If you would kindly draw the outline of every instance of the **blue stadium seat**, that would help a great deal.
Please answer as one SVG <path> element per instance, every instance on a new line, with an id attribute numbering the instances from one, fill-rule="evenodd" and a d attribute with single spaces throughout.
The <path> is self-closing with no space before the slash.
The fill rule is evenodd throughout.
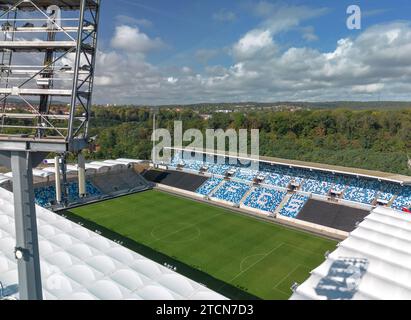
<path id="1" fill-rule="evenodd" d="M 246 181 L 250 182 L 254 180 L 255 176 L 258 175 L 258 171 L 254 170 L 247 169 L 243 168 L 239 168 L 236 172 L 233 177 L 237 179 Z"/>
<path id="2" fill-rule="evenodd" d="M 291 218 L 296 218 L 299 213 L 302 209 L 308 200 L 309 199 L 307 196 L 297 195 L 299 194 L 294 194 L 287 202 L 284 206 L 280 211 L 280 215 Z"/>
<path id="3" fill-rule="evenodd" d="M 379 187 L 379 181 L 374 181 L 362 179 L 355 179 L 357 180 L 352 180 L 347 183 L 348 185 L 343 195 L 343 199 L 356 202 L 367 204 L 372 204 L 376 198 L 378 193 Z"/>
<path id="4" fill-rule="evenodd" d="M 191 171 L 198 171 L 204 166 L 209 167 L 208 172 L 214 175 L 223 177 L 228 170 L 235 169 L 234 179 L 250 182 L 257 176 L 265 177 L 263 183 L 268 185 L 285 188 L 292 182 L 302 185 L 300 191 L 320 195 L 327 195 L 330 190 L 342 193 L 343 198 L 347 200 L 363 204 L 372 204 L 375 199 L 389 201 L 398 195 L 393 207 L 401 209 L 401 208 L 410 204 L 411 196 L 406 187 L 402 187 L 398 184 L 363 178 L 356 178 L 347 176 L 300 168 L 292 168 L 280 165 L 274 165 L 263 162 L 259 164 L 259 171 L 253 170 L 238 162 L 234 164 L 227 158 L 219 157 L 211 157 L 211 162 L 204 156 L 202 161 L 188 159 L 184 161 L 181 153 L 177 153 L 170 162 L 175 166 L 184 162 L 185 169 Z M 213 185 L 211 181 L 211 185 L 205 185 L 203 190 L 201 187 L 197 192 L 203 194 L 208 194 Z"/>
<path id="5" fill-rule="evenodd" d="M 56 201 L 56 190 L 54 185 L 50 186 L 41 188 L 35 188 L 34 192 L 35 194 L 35 203 L 43 207 L 49 207 L 52 203 Z M 80 200 L 79 193 L 78 182 L 71 182 L 68 186 L 68 197 L 69 203 L 76 202 Z M 86 189 L 87 197 L 91 198 L 96 197 L 102 195 L 101 191 L 90 182 L 86 180 Z"/>
<path id="6" fill-rule="evenodd" d="M 325 175 L 313 172 L 312 172 L 310 176 L 304 179 L 304 181 L 302 185 L 301 190 L 305 192 L 312 193 L 320 195 L 327 195 L 331 189 L 332 187 L 332 179 L 329 177 Z"/>
<path id="7" fill-rule="evenodd" d="M 196 193 L 206 196 L 210 194 L 223 180 L 224 179 L 213 177 L 209 179 L 205 182 L 204 184 L 197 189 Z"/>
<path id="8" fill-rule="evenodd" d="M 394 201 L 392 205 L 392 208 L 399 210 L 401 210 L 404 208 L 410 208 L 411 206 L 411 187 L 407 186 L 405 187 L 403 187 L 399 194 Z"/>
<path id="9" fill-rule="evenodd" d="M 250 186 L 246 184 L 232 181 L 226 181 L 212 196 L 218 199 L 230 202 L 235 204 L 239 204 L 242 198 L 243 198 L 250 188 Z"/>
<path id="10" fill-rule="evenodd" d="M 243 204 L 248 207 L 261 210 L 266 212 L 273 213 L 280 204 L 284 198 L 286 194 L 285 192 L 280 192 L 275 190 L 262 187 L 257 187 L 252 191 Z"/>

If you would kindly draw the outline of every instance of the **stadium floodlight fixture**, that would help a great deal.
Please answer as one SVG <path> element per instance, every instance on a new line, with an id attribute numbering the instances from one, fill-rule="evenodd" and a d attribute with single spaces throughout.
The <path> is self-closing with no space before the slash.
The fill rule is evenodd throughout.
<path id="1" fill-rule="evenodd" d="M 16 260 L 20 260 L 27 259 L 29 254 L 29 252 L 25 249 L 20 247 L 16 247 L 14 252 Z"/>

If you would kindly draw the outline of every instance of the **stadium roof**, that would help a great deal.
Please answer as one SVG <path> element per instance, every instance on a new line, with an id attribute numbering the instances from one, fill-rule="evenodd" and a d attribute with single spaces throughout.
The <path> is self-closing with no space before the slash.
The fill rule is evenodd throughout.
<path id="1" fill-rule="evenodd" d="M 54 170 L 53 172 L 44 170 L 37 169 L 33 169 L 33 176 L 41 177 L 42 178 L 46 178 L 50 176 L 53 176 L 54 174 Z"/>
<path id="2" fill-rule="evenodd" d="M 52 212 L 37 206 L 37 215 L 42 276 L 43 293 L 44 299 L 51 300 L 59 299 L 66 300 L 71 299 L 80 300 L 87 299 L 118 300 L 122 299 L 171 300 L 190 299 L 194 300 L 211 299 L 220 300 L 226 298 L 219 294 L 181 275 L 76 224 L 57 215 Z M 17 267 L 14 256 L 15 236 L 13 195 L 9 192 L 0 188 L 0 279 L 5 289 L 4 295 L 18 297 L 18 282 Z"/>
<path id="3" fill-rule="evenodd" d="M 128 163 L 141 163 L 145 161 L 146 160 L 132 159 L 124 158 L 120 158 L 116 160 L 118 161 Z"/>
<path id="4" fill-rule="evenodd" d="M 408 185 L 411 185 L 411 177 L 403 175 L 378 171 L 355 168 L 324 164 L 302 161 L 260 156 L 258 160 L 262 162 L 307 169 L 317 170 L 339 174 L 350 175 L 382 180 L 397 183 Z M 229 152 L 208 150 L 204 149 L 204 150 L 193 149 L 191 150 L 200 153 L 211 154 L 223 156 L 233 157 L 241 159 L 254 160 L 249 155 L 235 154 Z M 191 149 L 185 147 L 184 151 L 190 151 Z M 171 148 L 169 149 L 184 150 L 179 148 Z"/>
<path id="5" fill-rule="evenodd" d="M 11 179 L 11 178 L 6 176 L 2 174 L 0 174 L 0 184 L 4 182 L 12 180 Z"/>
<path id="6" fill-rule="evenodd" d="M 411 216 L 388 208 L 378 207 L 352 232 L 348 238 L 339 244 L 337 249 L 328 256 L 325 262 L 311 272 L 311 277 L 298 287 L 290 299 L 294 300 L 357 299 L 381 299 L 388 300 L 392 299 L 407 300 L 411 299 Z"/>
<path id="7" fill-rule="evenodd" d="M 61 9 L 70 10 L 74 10 L 80 8 L 80 0 L 30 0 L 40 8 L 46 8 L 52 5 L 58 5 Z M 22 10 L 34 10 L 35 8 L 30 1 L 22 2 L 18 7 L 18 8 Z M 11 5 L 15 5 L 22 1 L 19 0 L 0 0 L 0 7 L 2 7 Z M 87 0 L 87 7 L 92 7 L 93 9 L 96 5 L 96 2 L 93 0 Z"/>

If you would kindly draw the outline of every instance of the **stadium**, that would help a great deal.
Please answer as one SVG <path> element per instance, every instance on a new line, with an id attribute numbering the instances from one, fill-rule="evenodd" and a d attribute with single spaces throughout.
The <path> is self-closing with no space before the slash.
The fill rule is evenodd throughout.
<path id="1" fill-rule="evenodd" d="M 173 149 L 173 157 L 165 164 L 129 159 L 108 160 L 86 163 L 86 197 L 79 198 L 76 166 L 68 166 L 71 171 L 68 177 L 69 205 L 61 209 L 56 201 L 54 159 L 46 160 L 42 166 L 34 170 L 36 202 L 45 218 L 39 227 L 40 252 L 50 252 L 40 261 L 51 271 L 55 265 L 71 280 L 80 283 L 81 274 L 71 275 L 72 270 L 78 268 L 75 261 L 83 252 L 75 250 L 77 241 L 63 239 L 52 228 L 67 224 L 104 241 L 156 264 L 158 268 L 191 281 L 201 288 L 199 293 L 190 298 L 235 299 L 331 299 L 335 298 L 352 299 L 408 299 L 409 295 L 405 279 L 409 273 L 402 261 L 408 253 L 397 248 L 397 243 L 406 242 L 409 225 L 409 215 L 403 211 L 411 205 L 411 189 L 407 184 L 407 177 L 397 175 L 265 158 L 260 160 L 258 172 L 239 163 L 234 166 L 232 156 L 221 153 L 212 155 L 192 150 Z M 59 289 L 47 291 L 47 299 L 93 298 L 125 299 L 124 289 L 111 274 L 112 290 L 108 283 L 105 292 L 120 292 L 106 297 L 93 287 L 81 293 Z M 148 299 L 189 299 L 177 282 L 177 288 L 163 288 Z M 11 252 L 12 222 L 11 207 L 8 211 L 8 224 L 2 223 L 2 252 Z M 1 274 L 3 286 L 16 282 L 15 266 L 8 255 L 3 258 L 8 271 Z M 11 190 L 10 173 L 1 176 L 3 189 Z M 50 226 L 46 225 L 52 214 L 50 209 L 57 213 Z M 69 263 L 73 264 L 67 269 L 61 268 L 60 263 Z M 3 197 L 10 201 L 9 191 L 2 191 Z M 64 254 L 55 248 L 61 240 Z M 84 271 L 94 269 L 86 263 Z M 395 284 L 393 292 L 385 289 Z M 50 271 L 49 278 L 57 276 Z M 400 232 L 389 233 L 394 228 Z"/>
<path id="2" fill-rule="evenodd" d="M 322 53 L 318 49 L 292 48 L 279 57 L 273 35 L 283 28 L 302 34 L 304 41 L 317 40 L 311 26 L 299 27 L 303 20 L 327 14 L 322 9 L 302 15 L 291 30 L 287 18 L 279 29 L 250 29 L 229 51 L 234 64 L 224 66 L 204 66 L 222 53 L 217 50 L 181 51 L 174 58 L 180 61 L 194 57 L 204 64 L 203 75 L 187 66 L 167 66 L 168 53 L 161 68 L 148 59 L 148 52 L 169 46 L 159 37 L 151 38 L 141 30 L 154 26 L 151 21 L 127 16 L 115 5 L 103 15 L 114 31 L 112 38 L 104 38 L 102 50 L 97 43 L 100 28 L 100 0 L 0 0 L 1 39 L 0 96 L 1 117 L 0 126 L 0 300 L 210 300 L 225 303 L 229 300 L 411 300 L 411 161 L 408 155 L 411 113 L 401 110 L 389 115 L 370 109 L 363 112 L 316 110 L 316 103 L 299 103 L 317 98 L 339 97 L 333 90 L 321 97 L 316 90 L 341 89 L 341 83 L 330 78 L 349 78 L 347 74 L 333 76 L 349 60 L 344 53 L 364 44 L 379 53 L 378 46 L 369 45 L 375 36 L 390 49 L 390 54 L 398 52 L 396 38 L 411 34 L 397 30 L 411 26 L 398 23 L 387 26 L 395 29 L 384 38 L 378 26 L 356 37 L 337 40 L 336 52 Z M 171 156 L 156 161 L 156 151 L 157 117 L 159 126 L 169 127 L 178 118 L 185 120 L 184 127 L 197 128 L 201 134 L 209 128 L 261 130 L 263 153 L 280 157 L 254 156 L 226 151 L 166 146 L 160 151 Z M 348 92 L 363 101 L 384 88 L 384 83 L 363 82 L 356 73 Z M 318 83 L 319 65 L 304 78 L 303 69 L 293 87 L 292 79 L 305 53 L 325 68 L 326 74 Z M 346 159 L 366 151 L 383 168 L 394 168 L 396 173 L 385 172 L 368 163 L 358 168 Z M 266 17 L 277 12 L 276 7 L 262 2 L 255 14 L 260 17 L 259 28 L 273 22 Z M 236 14 L 221 9 L 212 15 L 213 24 L 235 22 Z M 188 105 L 196 91 L 195 102 L 205 97 L 207 101 L 238 99 L 241 103 Z M 294 98 L 298 103 L 249 103 L 250 98 L 272 100 L 284 96 Z M 267 70 L 276 61 L 277 68 L 293 66 L 283 79 Z M 104 100 L 98 106 L 93 100 L 95 79 Z M 310 11 L 306 6 L 280 7 L 287 13 Z M 135 92 L 143 95 L 148 106 L 134 105 Z M 411 108 L 407 102 L 386 102 L 389 106 Z M 151 13 L 170 18 L 163 10 L 151 9 Z M 184 107 L 169 104 L 171 99 L 184 102 Z M 368 59 L 380 65 L 381 57 L 377 55 Z M 248 90 L 238 90 L 243 77 Z M 279 87 L 263 88 L 267 84 L 280 83 Z M 267 61 L 254 70 L 260 59 Z M 117 99 L 125 106 L 110 104 Z M 300 54 L 299 63 L 291 63 Z"/>

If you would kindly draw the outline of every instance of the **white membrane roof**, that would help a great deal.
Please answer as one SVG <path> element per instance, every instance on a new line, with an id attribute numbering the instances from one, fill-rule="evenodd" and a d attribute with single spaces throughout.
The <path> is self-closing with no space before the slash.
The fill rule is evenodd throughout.
<path id="1" fill-rule="evenodd" d="M 290 299 L 299 300 L 313 299 L 318 300 L 355 300 L 359 299 L 404 300 L 411 300 L 411 215 L 382 207 L 378 207 L 352 232 L 348 238 L 339 244 L 337 249 L 328 256 L 325 262 L 311 272 L 310 278 L 300 285 Z"/>
<path id="2" fill-rule="evenodd" d="M 219 294 L 120 245 L 86 229 L 47 210 L 37 206 L 37 215 L 41 264 L 43 293 L 44 299 L 81 300 L 90 299 L 105 300 L 140 299 L 151 300 L 203 300 L 221 300 L 226 298 Z M 16 262 L 14 256 L 15 236 L 13 194 L 0 188 L 0 279 L 5 289 L 4 295 L 18 297 L 18 278 Z"/>
<path id="3" fill-rule="evenodd" d="M 5 181 L 10 181 L 11 179 L 11 178 L 2 174 L 0 174 L 0 183 L 7 182 Z"/>
<path id="4" fill-rule="evenodd" d="M 118 161 L 128 163 L 140 163 L 145 161 L 143 160 L 134 159 L 122 158 L 118 158 L 120 159 L 115 159 Z"/>

